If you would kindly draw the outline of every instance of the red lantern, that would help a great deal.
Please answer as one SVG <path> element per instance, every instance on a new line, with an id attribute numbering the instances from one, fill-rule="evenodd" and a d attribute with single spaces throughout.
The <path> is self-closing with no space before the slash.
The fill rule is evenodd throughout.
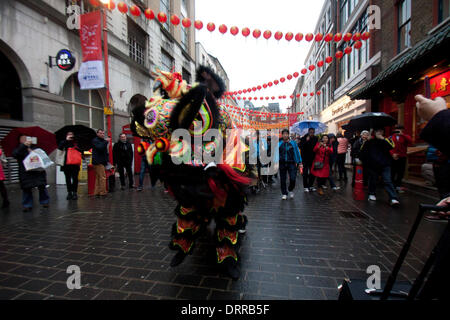
<path id="1" fill-rule="evenodd" d="M 165 23 L 167 21 L 167 17 L 166 13 L 162 12 L 159 12 L 158 15 L 158 19 L 161 23 Z"/>
<path id="2" fill-rule="evenodd" d="M 224 34 L 226 33 L 228 29 L 226 25 L 222 24 L 219 26 L 219 32 L 223 34 Z"/>
<path id="3" fill-rule="evenodd" d="M 334 37 L 334 41 L 337 42 L 341 41 L 342 37 L 342 34 L 341 33 L 337 33 Z"/>
<path id="4" fill-rule="evenodd" d="M 266 100 L 269 100 L 269 97 L 266 97 Z"/>
<path id="5" fill-rule="evenodd" d="M 325 37 L 324 40 L 327 42 L 331 42 L 329 41 L 333 40 L 333 35 L 332 33 L 328 33 Z"/>
<path id="6" fill-rule="evenodd" d="M 285 95 L 281 98 L 286 99 L 286 96 Z"/>
<path id="7" fill-rule="evenodd" d="M 203 24 L 202 21 L 198 20 L 197 19 L 194 23 L 194 25 L 197 30 L 201 30 L 203 28 Z"/>
<path id="8" fill-rule="evenodd" d="M 252 100 L 252 97 L 247 98 L 250 100 Z"/>
<path id="9" fill-rule="evenodd" d="M 333 59 L 331 56 L 327 56 L 329 57 L 326 57 L 325 62 L 329 64 L 330 63 L 334 60 Z"/>
<path id="10" fill-rule="evenodd" d="M 144 12 L 145 17 L 150 20 L 154 19 L 155 18 L 155 14 L 154 14 L 153 10 L 149 9 L 146 9 Z"/>
<path id="11" fill-rule="evenodd" d="M 359 41 L 361 38 L 361 33 L 358 32 L 354 34 L 352 39 L 355 41 Z"/>
<path id="12" fill-rule="evenodd" d="M 323 37 L 323 34 L 322 33 L 318 33 L 315 37 L 315 41 L 317 42 L 322 41 Z"/>
<path id="13" fill-rule="evenodd" d="M 263 84 L 263 88 L 266 89 L 267 88 L 267 84 Z"/>
<path id="14" fill-rule="evenodd" d="M 300 94 L 297 94 L 296 97 L 299 98 L 300 96 Z"/>
<path id="15" fill-rule="evenodd" d="M 255 29 L 252 34 L 255 39 L 258 39 L 261 35 L 261 31 L 259 29 Z"/>
<path id="16" fill-rule="evenodd" d="M 283 36 L 283 33 L 279 31 L 278 30 L 275 34 L 275 38 L 276 40 L 280 40 Z"/>
<path id="17" fill-rule="evenodd" d="M 280 82 L 284 83 L 285 82 L 285 78 L 283 76 L 281 79 L 280 77 Z"/>
<path id="18" fill-rule="evenodd" d="M 207 24 L 207 30 L 211 32 L 213 32 L 215 29 L 215 24 L 211 22 Z"/>
<path id="19" fill-rule="evenodd" d="M 295 37 L 295 40 L 299 42 L 303 39 L 303 34 L 301 33 L 297 33 Z"/>
<path id="20" fill-rule="evenodd" d="M 252 90 L 254 92 L 257 90 L 256 87 L 253 87 Z"/>
<path id="21" fill-rule="evenodd" d="M 361 35 L 361 39 L 364 40 L 366 40 L 370 38 L 370 33 L 366 31 L 367 32 L 365 32 Z"/>
<path id="22" fill-rule="evenodd" d="M 116 6 L 113 0 L 109 0 L 108 3 L 103 4 L 105 8 L 106 6 L 106 8 L 111 11 L 115 9 Z"/>
<path id="23" fill-rule="evenodd" d="M 353 35 L 351 33 L 347 33 L 343 36 L 345 37 L 343 38 L 345 42 L 347 42 L 351 40 Z"/>
<path id="24" fill-rule="evenodd" d="M 182 20 L 182 24 L 185 28 L 189 28 L 191 25 L 191 20 L 189 18 L 185 18 Z"/>
<path id="25" fill-rule="evenodd" d="M 301 71 L 301 73 L 305 75 L 307 73 L 307 69 L 305 68 L 304 67 Z"/>
<path id="26" fill-rule="evenodd" d="M 292 75 L 288 74 L 290 75 L 287 75 L 287 79 L 290 80 L 292 79 Z"/>
<path id="27" fill-rule="evenodd" d="M 242 90 L 239 90 L 238 93 L 241 94 L 242 94 Z"/>
<path id="28" fill-rule="evenodd" d="M 322 60 L 318 61 L 317 66 L 319 67 L 323 67 L 324 63 L 324 62 L 325 61 Z"/>
<path id="29" fill-rule="evenodd" d="M 257 86 L 257 90 L 261 90 L 262 87 L 259 85 Z"/>
<path id="30" fill-rule="evenodd" d="M 244 89 L 243 92 L 244 94 L 247 93 L 247 89 Z"/>
<path id="31" fill-rule="evenodd" d="M 246 97 L 243 97 L 243 100 L 246 100 Z"/>
<path id="32" fill-rule="evenodd" d="M 119 2 L 117 6 L 118 9 L 121 13 L 126 14 L 128 11 L 128 7 L 127 7 L 126 3 L 122 2 Z"/>
<path id="33" fill-rule="evenodd" d="M 310 96 L 314 96 L 314 93 L 312 92 L 311 91 Z"/>
<path id="34" fill-rule="evenodd" d="M 293 99 L 294 97 L 294 95 L 290 95 L 290 99 Z"/>
<path id="35" fill-rule="evenodd" d="M 335 56 L 337 59 L 341 59 L 343 56 L 343 52 L 341 51 L 337 51 L 335 55 Z"/>
<path id="36" fill-rule="evenodd" d="M 230 33 L 234 36 L 236 36 L 239 31 L 239 30 L 240 29 L 235 26 L 234 26 L 230 28 Z"/>
<path id="37" fill-rule="evenodd" d="M 286 32 L 285 38 L 287 41 L 291 41 L 292 40 L 294 36 L 292 32 L 288 32 L 287 34 Z"/>
<path id="38" fill-rule="evenodd" d="M 268 85 L 270 87 L 272 87 L 273 83 L 271 82 L 269 82 Z"/>
<path id="39" fill-rule="evenodd" d="M 173 14 L 170 19 L 170 20 L 172 24 L 177 26 L 178 25 L 180 24 L 180 19 L 177 15 Z"/>
<path id="40" fill-rule="evenodd" d="M 264 98 L 265 97 L 260 97 L 260 100 L 263 100 Z"/>
<path id="41" fill-rule="evenodd" d="M 141 15 L 141 11 L 139 7 L 135 5 L 134 5 L 130 7 L 130 12 L 133 16 L 138 17 Z"/>
<path id="42" fill-rule="evenodd" d="M 294 72 L 293 76 L 296 78 L 300 75 L 299 74 L 298 72 Z"/>
<path id="43" fill-rule="evenodd" d="M 314 65 L 310 65 L 309 68 L 310 71 L 312 71 L 316 68 L 315 67 Z"/>
<path id="44" fill-rule="evenodd" d="M 360 50 L 362 46 L 362 42 L 360 41 L 356 41 L 354 45 L 354 48 L 359 50 L 359 48 Z"/>
<path id="45" fill-rule="evenodd" d="M 317 91 L 317 93 L 316 94 L 320 96 L 321 92 L 322 91 Z"/>
<path id="46" fill-rule="evenodd" d="M 92 6 L 96 8 L 100 6 L 101 4 L 99 0 L 91 0 L 89 1 Z"/>
<path id="47" fill-rule="evenodd" d="M 263 35 L 266 40 L 268 40 L 271 36 L 272 35 L 271 31 L 267 30 L 266 30 Z"/>
<path id="48" fill-rule="evenodd" d="M 278 99 L 282 99 L 282 96 L 279 96 Z"/>
<path id="49" fill-rule="evenodd" d="M 307 35 L 306 33 L 305 40 L 309 42 L 312 41 L 313 37 L 314 39 L 314 35 L 312 33 L 308 33 Z"/>
<path id="50" fill-rule="evenodd" d="M 278 85 L 279 81 L 278 80 L 274 80 L 274 84 L 277 85 Z"/>
<path id="51" fill-rule="evenodd" d="M 307 93 L 303 93 L 303 96 L 306 97 L 307 95 Z"/>
<path id="52" fill-rule="evenodd" d="M 250 33 L 250 29 L 246 27 L 242 29 L 242 34 L 244 37 L 248 37 Z"/>
<path id="53" fill-rule="evenodd" d="M 346 47 L 344 51 L 346 55 L 347 54 L 350 54 L 352 52 L 352 48 L 349 46 L 347 47 Z"/>

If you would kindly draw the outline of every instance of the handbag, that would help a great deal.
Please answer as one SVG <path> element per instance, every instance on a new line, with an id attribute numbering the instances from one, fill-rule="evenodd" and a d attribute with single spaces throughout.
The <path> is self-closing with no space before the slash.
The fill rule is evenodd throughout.
<path id="1" fill-rule="evenodd" d="M 65 150 L 61 150 L 57 149 L 56 157 L 55 160 L 55 164 L 58 166 L 64 166 L 65 159 L 66 153 L 66 151 Z"/>
<path id="2" fill-rule="evenodd" d="M 81 152 L 80 152 L 75 148 L 68 148 L 67 151 L 66 165 L 81 165 L 82 159 L 82 157 Z"/>
<path id="3" fill-rule="evenodd" d="M 326 151 L 325 149 L 324 154 L 323 161 L 320 161 L 314 162 L 314 168 L 315 170 L 319 170 L 324 168 L 324 164 L 326 155 Z"/>

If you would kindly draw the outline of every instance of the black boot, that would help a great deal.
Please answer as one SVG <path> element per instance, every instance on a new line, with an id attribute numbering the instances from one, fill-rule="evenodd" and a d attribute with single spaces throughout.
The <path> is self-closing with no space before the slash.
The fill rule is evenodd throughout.
<path id="1" fill-rule="evenodd" d="M 170 264 L 171 267 L 175 267 L 181 264 L 184 260 L 187 255 L 183 252 L 182 251 L 178 251 L 176 255 L 173 258 Z"/>
<path id="2" fill-rule="evenodd" d="M 72 200 L 73 198 L 72 192 L 68 192 L 68 194 L 66 200 Z"/>
<path id="3" fill-rule="evenodd" d="M 236 262 L 234 260 L 228 259 L 228 261 L 224 261 L 224 270 L 227 274 L 229 276 L 234 280 L 238 280 L 240 277 L 240 271 L 238 267 Z"/>
<path id="4" fill-rule="evenodd" d="M 78 200 L 78 197 L 76 192 L 72 193 L 72 200 Z"/>

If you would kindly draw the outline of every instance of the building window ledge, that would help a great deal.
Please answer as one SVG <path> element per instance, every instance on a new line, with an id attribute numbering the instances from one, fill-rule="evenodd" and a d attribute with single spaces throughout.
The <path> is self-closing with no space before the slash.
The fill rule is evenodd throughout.
<path id="1" fill-rule="evenodd" d="M 448 17 L 440 23 L 433 28 L 428 32 L 428 35 L 430 35 L 437 31 L 438 30 L 442 27 L 450 22 L 450 16 Z"/>
<path id="2" fill-rule="evenodd" d="M 390 63 L 394 61 L 402 56 L 412 48 L 411 46 L 410 46 L 406 48 L 401 52 L 399 53 L 395 56 L 389 61 Z"/>

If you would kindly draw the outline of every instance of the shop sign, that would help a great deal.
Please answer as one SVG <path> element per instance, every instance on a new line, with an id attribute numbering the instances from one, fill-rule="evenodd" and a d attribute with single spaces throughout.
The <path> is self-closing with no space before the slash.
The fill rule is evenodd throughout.
<path id="1" fill-rule="evenodd" d="M 433 99 L 439 96 L 445 96 L 450 95 L 450 70 L 448 71 L 440 74 L 434 77 L 430 78 L 430 86 L 431 98 Z"/>

